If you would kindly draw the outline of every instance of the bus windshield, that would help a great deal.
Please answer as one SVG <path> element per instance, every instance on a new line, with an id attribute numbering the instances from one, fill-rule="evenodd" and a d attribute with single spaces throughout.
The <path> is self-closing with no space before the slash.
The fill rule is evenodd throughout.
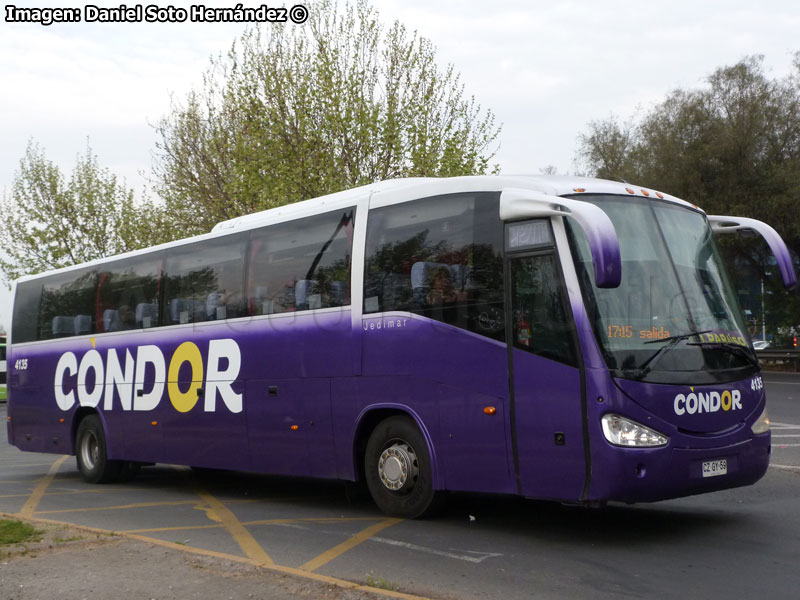
<path id="1" fill-rule="evenodd" d="M 570 239 L 587 311 L 609 367 L 617 377 L 661 383 L 702 384 L 740 379 L 746 371 L 757 369 L 757 364 L 734 292 L 725 272 L 708 224 L 702 213 L 671 203 L 631 197 L 586 195 L 579 198 L 597 205 L 605 211 L 613 223 L 618 235 L 622 260 L 622 279 L 619 288 L 601 289 L 595 286 L 588 243 L 579 227 L 570 227 Z"/>

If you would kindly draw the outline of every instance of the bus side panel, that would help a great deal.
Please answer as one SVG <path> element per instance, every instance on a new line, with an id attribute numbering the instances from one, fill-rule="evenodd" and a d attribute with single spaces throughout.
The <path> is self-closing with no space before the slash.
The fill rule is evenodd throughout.
<path id="1" fill-rule="evenodd" d="M 509 461 L 510 453 L 507 354 L 505 345 L 462 329 L 407 313 L 387 313 L 379 316 L 364 317 L 362 324 L 363 350 L 363 376 L 377 382 L 361 387 L 361 405 L 380 400 L 406 405 L 426 419 L 425 426 L 430 432 L 441 473 L 437 478 L 449 490 L 512 493 L 516 491 L 514 475 Z M 428 423 L 432 413 L 439 418 Z"/>
<path id="2" fill-rule="evenodd" d="M 352 377 L 354 335 L 349 311 L 341 310 L 175 327 L 129 331 L 124 333 L 58 340 L 20 347 L 18 355 L 28 361 L 16 378 L 11 411 L 14 443 L 25 451 L 72 453 L 72 425 L 75 413 L 83 405 L 103 414 L 110 459 L 156 462 L 325 477 L 337 476 L 331 417 L 331 377 Z M 117 364 L 117 381 L 110 381 L 111 363 Z M 56 379 L 58 361 L 69 352 L 67 358 Z M 291 460 L 296 467 L 286 471 Z"/>
<path id="3" fill-rule="evenodd" d="M 57 362 L 61 354 L 75 348 L 75 344 L 57 342 L 47 345 L 11 346 L 9 365 L 13 366 L 9 374 L 10 397 L 8 412 L 14 433 L 9 440 L 20 449 L 26 451 L 69 454 L 73 452 L 71 427 L 74 414 L 77 408 L 77 401 L 66 411 L 61 410 L 56 401 L 54 386 L 54 375 Z M 62 393 L 77 400 L 77 386 L 68 382 L 63 388 Z"/>
<path id="4" fill-rule="evenodd" d="M 247 333 L 239 337 L 243 359 L 242 377 L 246 380 L 245 409 L 247 417 L 247 436 L 253 471 L 333 478 L 340 472 L 334 447 L 334 430 L 331 411 L 331 388 L 333 378 L 348 378 L 353 376 L 354 341 L 359 340 L 354 334 L 349 310 L 314 313 L 302 313 L 251 322 Z"/>

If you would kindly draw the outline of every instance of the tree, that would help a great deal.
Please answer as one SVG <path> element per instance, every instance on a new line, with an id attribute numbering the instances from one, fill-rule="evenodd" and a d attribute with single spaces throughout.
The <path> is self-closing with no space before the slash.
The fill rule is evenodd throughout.
<path id="1" fill-rule="evenodd" d="M 589 124 L 589 133 L 580 137 L 579 157 L 585 167 L 598 176 L 632 181 L 666 191 L 702 206 L 709 212 L 728 212 L 775 222 L 787 239 L 800 241 L 800 213 L 796 206 L 800 192 L 800 51 L 796 56 L 794 73 L 781 80 L 770 79 L 764 74 L 763 57 L 749 57 L 734 65 L 717 69 L 708 79 L 708 87 L 697 90 L 676 90 L 638 122 L 619 123 L 615 117 Z"/>
<path id="2" fill-rule="evenodd" d="M 674 194 L 702 207 L 710 214 L 727 214 L 751 217 L 768 222 L 776 228 L 796 254 L 800 254 L 800 55 L 799 51 L 795 56 L 793 73 L 781 79 L 772 79 L 765 73 L 761 56 L 748 57 L 734 65 L 719 68 L 709 76 L 705 88 L 690 90 L 675 90 L 640 120 L 621 123 L 614 117 L 589 124 L 589 132 L 580 138 L 579 159 L 587 170 L 601 177 L 626 180 Z M 800 325 L 800 297 L 784 292 L 766 246 L 723 236 L 719 241 L 741 294 L 742 305 L 760 315 L 760 281 L 765 280 L 767 293 L 768 323 L 773 330 Z"/>
<path id="3" fill-rule="evenodd" d="M 80 156 L 68 182 L 59 168 L 46 158 L 43 150 L 36 143 L 30 142 L 14 179 L 10 194 L 4 193 L 0 206 L 0 241 L 6 257 L 0 257 L 0 272 L 7 283 L 23 275 L 62 267 L 143 247 L 166 240 L 169 236 L 160 211 L 150 202 L 135 202 L 133 192 L 117 181 L 116 176 L 100 167 L 87 142 L 86 155 Z"/>
<path id="4" fill-rule="evenodd" d="M 386 32 L 379 23 L 377 11 L 364 0 L 344 5 L 328 0 L 320 0 L 310 5 L 310 18 L 304 25 L 275 25 L 250 30 L 234 43 L 227 56 L 212 60 L 201 90 L 190 93 L 183 104 L 174 103 L 170 113 L 155 126 L 160 139 L 156 150 L 155 187 L 165 199 L 171 215 L 185 232 L 203 233 L 221 220 L 385 179 L 399 177 L 481 174 L 498 168 L 490 165 L 500 128 L 494 125 L 494 116 L 464 94 L 464 87 L 452 65 L 442 70 L 436 64 L 433 44 L 415 33 L 410 34 L 396 21 Z"/>

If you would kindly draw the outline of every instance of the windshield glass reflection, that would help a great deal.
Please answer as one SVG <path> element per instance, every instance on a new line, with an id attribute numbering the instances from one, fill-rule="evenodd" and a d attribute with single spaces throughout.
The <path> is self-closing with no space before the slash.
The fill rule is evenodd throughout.
<path id="1" fill-rule="evenodd" d="M 741 370 L 758 367 L 751 356 L 750 343 L 735 295 L 726 275 L 706 220 L 701 213 L 669 203 L 629 197 L 588 195 L 579 197 L 602 208 L 613 222 L 619 239 L 622 261 L 622 283 L 617 289 L 600 289 L 595 286 L 588 243 L 579 227 L 569 227 L 570 238 L 587 310 L 609 366 L 620 377 L 668 383 L 697 383 L 736 379 L 742 376 Z"/>

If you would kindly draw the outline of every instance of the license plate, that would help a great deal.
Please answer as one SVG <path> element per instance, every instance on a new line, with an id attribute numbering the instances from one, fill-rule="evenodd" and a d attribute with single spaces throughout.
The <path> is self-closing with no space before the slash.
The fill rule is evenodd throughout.
<path id="1" fill-rule="evenodd" d="M 707 461 L 702 463 L 702 474 L 704 478 L 718 476 L 727 474 L 727 459 L 720 459 L 722 460 Z"/>

